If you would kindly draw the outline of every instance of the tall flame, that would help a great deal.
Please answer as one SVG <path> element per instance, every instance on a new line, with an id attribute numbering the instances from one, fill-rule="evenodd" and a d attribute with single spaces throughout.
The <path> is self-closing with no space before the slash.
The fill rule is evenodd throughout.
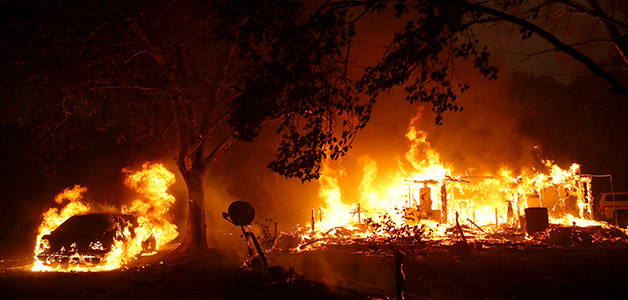
<path id="1" fill-rule="evenodd" d="M 46 250 L 46 248 L 42 247 L 41 239 L 44 235 L 49 234 L 66 220 L 72 216 L 88 212 L 90 210 L 90 206 L 82 202 L 83 195 L 88 189 L 79 185 L 76 185 L 72 188 L 67 188 L 62 192 L 56 196 L 54 200 L 57 204 L 61 204 L 67 201 L 69 202 L 61 209 L 53 207 L 43 214 L 43 220 L 38 230 L 38 234 L 36 238 L 35 258 L 39 254 Z M 36 266 L 42 262 L 36 260 Z"/>
<path id="2" fill-rule="evenodd" d="M 140 242 L 152 236 L 156 239 L 156 251 L 160 247 L 176 238 L 178 234 L 176 225 L 169 222 L 167 217 L 170 206 L 175 203 L 175 197 L 168 193 L 168 189 L 175 181 L 175 176 L 161 164 L 151 164 L 145 163 L 141 171 L 133 172 L 128 169 L 122 171 L 128 174 L 125 184 L 139 193 L 144 198 L 134 200 L 130 206 L 122 206 L 122 213 L 133 215 L 137 217 L 139 225 L 135 231 Z"/>

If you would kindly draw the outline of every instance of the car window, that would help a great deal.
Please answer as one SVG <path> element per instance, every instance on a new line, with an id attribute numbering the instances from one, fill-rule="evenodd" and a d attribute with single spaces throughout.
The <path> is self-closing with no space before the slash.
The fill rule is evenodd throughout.
<path id="1" fill-rule="evenodd" d="M 85 215 L 74 216 L 65 221 L 65 222 L 54 231 L 54 235 L 87 235 L 103 233 L 111 230 L 115 228 L 111 214 L 89 214 Z"/>
<path id="2" fill-rule="evenodd" d="M 628 194 L 615 194 L 615 201 L 628 201 Z M 606 194 L 606 201 L 613 201 L 613 196 L 612 194 L 608 194 L 607 196 Z"/>

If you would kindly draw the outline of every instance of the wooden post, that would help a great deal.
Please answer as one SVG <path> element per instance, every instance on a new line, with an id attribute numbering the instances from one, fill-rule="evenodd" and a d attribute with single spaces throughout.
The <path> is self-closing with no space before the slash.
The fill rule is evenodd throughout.
<path id="1" fill-rule="evenodd" d="M 405 275 L 403 270 L 404 258 L 404 254 L 402 253 L 396 253 L 395 256 L 395 272 L 396 276 L 395 281 L 396 299 L 401 300 L 405 299 L 404 298 L 405 280 Z"/>
<path id="2" fill-rule="evenodd" d="M 316 231 L 315 230 L 315 211 L 313 207 L 311 210 L 311 224 L 312 232 Z"/>
<path id="3" fill-rule="evenodd" d="M 517 193 L 515 196 L 516 198 L 516 213 L 517 217 L 516 224 L 519 224 L 517 225 L 521 226 L 521 198 L 520 194 Z"/>
<path id="4" fill-rule="evenodd" d="M 462 240 L 465 245 L 468 245 L 466 238 L 462 229 L 459 223 L 458 218 L 459 216 L 457 210 L 455 214 L 456 216 L 456 226 L 461 236 Z"/>
<path id="5" fill-rule="evenodd" d="M 441 186 L 441 223 L 443 224 L 447 224 L 448 211 L 447 210 L 447 197 L 446 182 L 443 182 Z"/>
<path id="6" fill-rule="evenodd" d="M 358 223 L 359 224 L 361 224 L 361 210 L 360 203 L 358 203 L 357 206 Z"/>
<path id="7" fill-rule="evenodd" d="M 277 222 L 275 222 L 274 225 L 274 239 L 273 239 L 274 241 L 277 237 L 278 232 L 277 227 Z"/>

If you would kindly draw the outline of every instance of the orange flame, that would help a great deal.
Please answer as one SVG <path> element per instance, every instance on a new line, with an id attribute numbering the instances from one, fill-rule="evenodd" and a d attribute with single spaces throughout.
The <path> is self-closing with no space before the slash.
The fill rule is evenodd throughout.
<path id="1" fill-rule="evenodd" d="M 543 161 L 545 171 L 525 167 L 518 175 L 504 166 L 495 173 L 478 175 L 466 173 L 456 173 L 453 167 L 441 161 L 440 155 L 428 142 L 426 133 L 410 125 L 406 137 L 410 146 L 403 159 L 399 159 L 397 174 L 385 178 L 378 176 L 377 162 L 366 156 L 361 159 L 363 175 L 357 190 L 360 196 L 355 199 L 343 199 L 344 194 L 339 185 L 345 172 L 342 167 L 334 169 L 328 164 L 323 164 L 319 196 L 324 203 L 319 218 L 313 218 L 315 229 L 303 236 L 308 240 L 328 236 L 333 228 L 340 227 L 352 231 L 353 237 L 360 237 L 387 234 L 383 232 L 372 232 L 368 226 L 358 226 L 365 217 L 377 222 L 385 216 L 397 226 L 412 224 L 421 224 L 431 227 L 434 239 L 444 235 L 444 226 L 438 224 L 453 225 L 457 214 L 460 223 L 467 223 L 496 230 L 503 226 L 517 227 L 526 207 L 547 206 L 551 223 L 582 226 L 601 225 L 602 223 L 592 220 L 592 205 L 590 177 L 580 176 L 580 165 L 574 164 L 564 170 L 551 161 Z"/>
<path id="2" fill-rule="evenodd" d="M 67 188 L 61 193 L 56 196 L 54 200 L 58 204 L 62 204 L 65 200 L 69 201 L 63 208 L 59 209 L 53 207 L 43 214 L 43 220 L 38 230 L 38 234 L 36 238 L 35 258 L 39 254 L 46 250 L 45 246 L 41 242 L 41 238 L 45 235 L 50 233 L 65 221 L 72 216 L 88 212 L 90 210 L 90 206 L 82 202 L 81 202 L 83 195 L 88 189 L 79 185 L 76 185 L 72 188 Z M 40 261 L 36 260 L 36 265 Z"/>
<path id="3" fill-rule="evenodd" d="M 130 206 L 122 206 L 122 213 L 133 215 L 137 217 L 139 225 L 136 229 L 137 239 L 141 242 L 152 236 L 156 239 L 156 251 L 163 245 L 173 240 L 178 236 L 177 227 L 166 219 L 170 207 L 175 201 L 175 197 L 168 193 L 168 189 L 175 181 L 175 176 L 161 164 L 151 164 L 145 163 L 141 171 L 133 172 L 128 169 L 122 171 L 128 174 L 125 183 L 126 185 L 136 190 L 144 198 L 135 200 Z"/>

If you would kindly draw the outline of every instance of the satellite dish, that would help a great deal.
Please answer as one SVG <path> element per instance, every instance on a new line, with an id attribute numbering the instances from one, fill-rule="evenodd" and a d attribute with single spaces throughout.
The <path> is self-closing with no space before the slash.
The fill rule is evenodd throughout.
<path id="1" fill-rule="evenodd" d="M 247 202 L 243 201 L 236 201 L 232 202 L 228 208 L 228 214 L 231 220 L 235 225 L 240 226 L 246 226 L 250 224 L 253 220 L 255 216 L 255 211 L 252 205 Z"/>

